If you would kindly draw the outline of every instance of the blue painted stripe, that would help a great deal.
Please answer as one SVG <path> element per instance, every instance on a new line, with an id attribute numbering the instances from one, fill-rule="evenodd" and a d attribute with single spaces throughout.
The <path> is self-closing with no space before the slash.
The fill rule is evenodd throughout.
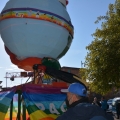
<path id="1" fill-rule="evenodd" d="M 7 91 L 9 92 L 6 92 L 0 93 L 0 98 L 3 97 L 5 97 L 12 98 L 15 92 Z"/>
<path id="2" fill-rule="evenodd" d="M 14 107 L 18 107 L 18 102 L 14 102 L 13 100 L 13 105 Z"/>
<path id="3" fill-rule="evenodd" d="M 24 91 L 23 93 L 23 96 L 24 98 L 29 100 L 30 101 L 62 101 L 66 98 L 66 94 L 28 94 L 27 92 L 27 95 Z"/>
<path id="4" fill-rule="evenodd" d="M 6 97 L 2 98 L 1 96 L 0 100 L 0 104 L 1 104 L 5 105 L 9 107 L 11 100 L 11 99 Z"/>
<path id="5" fill-rule="evenodd" d="M 62 105 L 64 101 L 41 101 L 37 102 L 39 101 L 35 102 L 36 101 L 33 102 L 32 100 L 32 102 L 27 99 L 25 99 L 26 103 L 26 105 L 27 107 L 32 105 L 36 105 L 39 109 L 41 108 L 41 104 L 46 108 L 44 109 L 49 109 L 50 108 L 50 104 L 53 103 L 55 106 L 55 108 L 59 109 L 61 105 Z"/>

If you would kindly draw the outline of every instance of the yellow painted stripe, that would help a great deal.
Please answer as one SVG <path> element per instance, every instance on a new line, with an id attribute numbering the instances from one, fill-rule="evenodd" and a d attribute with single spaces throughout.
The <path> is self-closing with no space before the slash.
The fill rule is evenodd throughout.
<path id="1" fill-rule="evenodd" d="M 5 113 L 0 112 L 0 120 L 4 120 L 5 116 Z"/>
<path id="2" fill-rule="evenodd" d="M 49 114 L 49 115 L 40 110 L 35 111 L 34 113 L 30 114 L 30 120 L 54 120 L 59 116 L 53 114 Z M 48 119 L 48 118 L 49 118 L 50 119 Z"/>
<path id="3" fill-rule="evenodd" d="M 10 112 L 7 112 L 5 118 L 9 118 L 10 116 Z M 17 117 L 17 112 L 13 112 L 13 117 Z"/>

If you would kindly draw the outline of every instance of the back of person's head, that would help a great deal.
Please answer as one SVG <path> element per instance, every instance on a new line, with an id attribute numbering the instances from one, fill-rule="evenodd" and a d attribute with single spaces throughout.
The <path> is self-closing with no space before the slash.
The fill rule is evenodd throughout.
<path id="1" fill-rule="evenodd" d="M 73 83 L 69 85 L 68 89 L 61 89 L 61 92 L 63 92 L 67 93 L 67 97 L 66 102 L 67 107 L 69 108 L 70 105 L 73 105 L 71 104 L 77 101 L 80 101 L 78 102 L 82 101 L 89 102 L 87 96 L 87 91 L 86 86 L 82 85 L 84 84 L 77 83 Z"/>
<path id="2" fill-rule="evenodd" d="M 87 91 L 86 87 L 82 84 L 78 83 L 73 83 L 69 85 L 68 89 L 63 89 L 60 91 L 65 92 L 69 92 L 77 95 L 83 97 L 87 97 Z"/>
<path id="3" fill-rule="evenodd" d="M 94 99 L 97 99 L 97 97 L 94 97 Z"/>

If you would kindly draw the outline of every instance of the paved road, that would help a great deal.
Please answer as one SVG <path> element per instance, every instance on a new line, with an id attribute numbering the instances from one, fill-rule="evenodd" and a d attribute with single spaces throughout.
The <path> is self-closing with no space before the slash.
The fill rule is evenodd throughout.
<path id="1" fill-rule="evenodd" d="M 118 119 L 116 119 L 115 115 L 114 117 L 113 115 L 114 119 L 115 120 L 120 120 L 120 118 Z"/>
<path id="2" fill-rule="evenodd" d="M 120 118 L 118 119 L 116 119 L 115 115 L 114 117 L 113 115 L 114 119 L 115 120 L 120 120 Z"/>
<path id="3" fill-rule="evenodd" d="M 116 119 L 116 118 L 113 114 L 114 120 L 120 120 L 120 119 Z M 112 115 L 112 113 L 109 113 L 108 111 L 108 113 Z"/>

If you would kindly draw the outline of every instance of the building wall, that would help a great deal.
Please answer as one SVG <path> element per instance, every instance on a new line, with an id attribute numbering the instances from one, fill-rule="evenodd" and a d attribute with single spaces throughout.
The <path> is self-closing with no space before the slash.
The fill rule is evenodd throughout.
<path id="1" fill-rule="evenodd" d="M 74 74 L 80 77 L 80 73 L 79 72 L 80 68 L 68 67 L 62 67 L 61 70 L 67 72 Z"/>

